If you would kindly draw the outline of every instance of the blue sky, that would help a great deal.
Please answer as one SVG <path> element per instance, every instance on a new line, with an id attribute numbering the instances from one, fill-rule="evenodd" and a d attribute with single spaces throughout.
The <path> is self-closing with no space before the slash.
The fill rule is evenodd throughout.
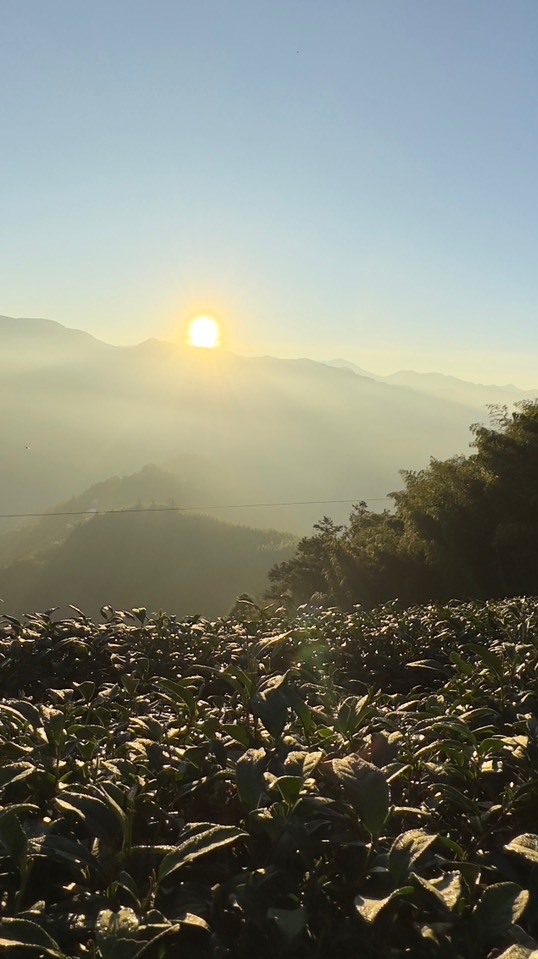
<path id="1" fill-rule="evenodd" d="M 538 386 L 538 62 L 538 4 L 533 0 L 244 0 L 93 0 L 90 4 L 62 0 L 4 0 L 0 6 L 0 222 L 0 313 L 18 316 L 45 316 L 117 343 L 137 342 L 151 336 L 179 339 L 191 314 L 210 311 L 222 320 L 227 345 L 246 352 L 349 358 L 380 373 L 398 368 L 433 369 L 477 379 Z"/>

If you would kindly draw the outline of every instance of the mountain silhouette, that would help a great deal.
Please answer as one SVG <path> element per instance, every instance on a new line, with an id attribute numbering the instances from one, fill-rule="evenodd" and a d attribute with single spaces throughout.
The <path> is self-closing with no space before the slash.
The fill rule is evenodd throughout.
<path id="1" fill-rule="evenodd" d="M 462 397 L 424 390 L 307 359 L 279 359 L 269 356 L 248 357 L 221 350 L 201 350 L 152 339 L 135 346 L 112 346 L 82 332 L 48 320 L 0 318 L 0 374 L 3 414 L 0 426 L 1 514 L 39 512 L 110 476 L 134 473 L 150 462 L 184 477 L 185 459 L 190 461 L 188 481 L 202 506 L 332 500 L 379 501 L 399 485 L 398 470 L 427 466 L 430 456 L 442 458 L 468 450 L 470 422 L 487 419 L 481 395 Z M 306 506 L 258 507 L 240 514 L 241 522 L 305 533 L 324 512 L 338 519 L 347 517 L 351 503 Z M 215 514 L 234 521 L 239 517 L 231 512 Z"/>

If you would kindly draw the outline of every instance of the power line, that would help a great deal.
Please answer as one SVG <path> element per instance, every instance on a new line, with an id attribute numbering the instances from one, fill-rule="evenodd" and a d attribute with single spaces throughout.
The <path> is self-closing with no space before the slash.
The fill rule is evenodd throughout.
<path id="1" fill-rule="evenodd" d="M 366 499 L 366 502 L 373 502 L 388 501 L 390 496 L 353 499 L 322 500 L 229 504 L 193 506 L 186 507 L 174 506 L 105 509 L 101 510 L 92 508 L 78 511 L 39 512 L 28 512 L 4 513 L 0 514 L 0 519 L 17 518 L 33 518 L 79 516 L 91 515 L 125 514 L 155 512 L 190 512 L 210 510 L 242 509 L 318 505 L 354 504 Z"/>

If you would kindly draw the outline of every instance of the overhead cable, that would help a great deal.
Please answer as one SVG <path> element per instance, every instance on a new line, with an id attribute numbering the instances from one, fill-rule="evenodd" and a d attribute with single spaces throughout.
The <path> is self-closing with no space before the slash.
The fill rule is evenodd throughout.
<path id="1" fill-rule="evenodd" d="M 278 502 L 228 504 L 191 506 L 171 506 L 135 507 L 108 509 L 91 508 L 84 510 L 41 512 L 26 512 L 0 513 L 0 519 L 59 517 L 93 515 L 125 514 L 155 512 L 201 512 L 211 510 L 262 508 L 319 505 L 344 505 L 355 504 L 363 501 L 370 502 L 388 501 L 391 497 L 363 497 L 352 499 L 318 500 Z"/>

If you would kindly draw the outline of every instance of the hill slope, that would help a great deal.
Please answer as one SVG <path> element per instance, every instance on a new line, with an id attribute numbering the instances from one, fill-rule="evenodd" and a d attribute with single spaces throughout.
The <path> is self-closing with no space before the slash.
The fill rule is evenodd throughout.
<path id="1" fill-rule="evenodd" d="M 123 609 L 139 605 L 185 614 L 198 613 L 211 617 L 226 614 L 240 593 L 260 594 L 264 590 L 268 571 L 274 563 L 289 557 L 295 544 L 293 536 L 270 530 L 261 530 L 225 523 L 211 517 L 169 510 L 182 486 L 177 479 L 154 468 L 149 468 L 134 476 L 113 479 L 92 488 L 66 506 L 90 509 L 87 516 L 45 516 L 39 522 L 0 537 L 0 594 L 5 608 L 18 614 L 33 608 L 46 608 L 74 603 L 95 616 L 104 603 Z M 98 502 L 100 509 L 115 508 L 114 502 L 131 502 L 135 508 L 143 507 L 143 494 L 148 484 L 166 494 L 162 498 L 163 511 L 159 511 L 159 502 L 150 504 L 150 511 L 92 515 L 92 504 Z"/>

